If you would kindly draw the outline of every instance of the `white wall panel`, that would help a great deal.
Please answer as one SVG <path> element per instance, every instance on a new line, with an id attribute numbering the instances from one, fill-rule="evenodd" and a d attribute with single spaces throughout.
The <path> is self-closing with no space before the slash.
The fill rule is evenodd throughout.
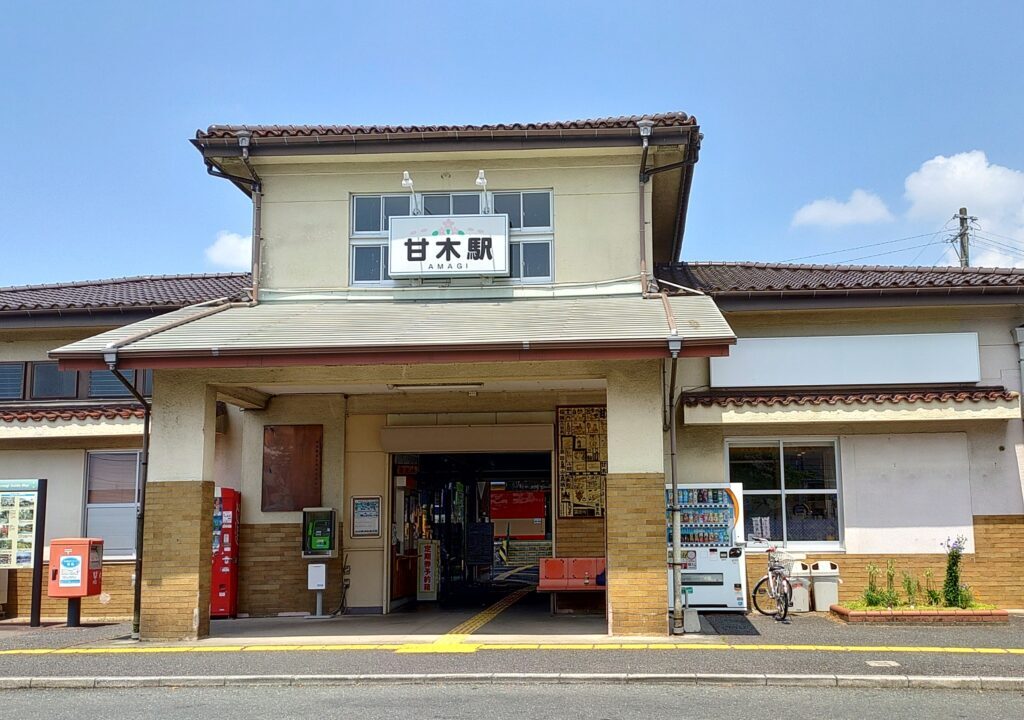
<path id="1" fill-rule="evenodd" d="M 905 385 L 979 382 L 981 376 L 977 332 L 911 334 L 756 338 L 740 338 L 728 357 L 711 358 L 711 387 L 841 386 L 848 385 Z"/>

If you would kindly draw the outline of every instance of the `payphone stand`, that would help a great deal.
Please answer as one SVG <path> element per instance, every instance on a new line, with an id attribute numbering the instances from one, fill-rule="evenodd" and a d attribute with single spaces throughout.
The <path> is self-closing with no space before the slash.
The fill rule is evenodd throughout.
<path id="1" fill-rule="evenodd" d="M 337 557 L 337 528 L 336 511 L 332 508 L 303 508 L 302 535 L 302 559 L 324 560 Z M 314 615 L 308 615 L 306 619 L 326 619 L 332 617 L 323 613 L 323 593 L 326 588 L 327 568 L 326 563 L 312 563 L 307 566 L 307 588 L 316 592 L 316 610 Z"/>

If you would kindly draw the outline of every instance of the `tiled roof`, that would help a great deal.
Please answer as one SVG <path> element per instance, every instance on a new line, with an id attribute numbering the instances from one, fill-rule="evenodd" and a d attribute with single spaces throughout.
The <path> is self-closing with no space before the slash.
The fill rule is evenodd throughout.
<path id="1" fill-rule="evenodd" d="M 703 291 L 715 295 L 803 295 L 829 293 L 891 293 L 912 294 L 960 292 L 970 294 L 1016 294 L 1024 292 L 1024 268 L 984 268 L 815 265 L 742 262 L 682 262 L 659 265 L 656 269 L 656 276 L 669 282 Z"/>
<path id="2" fill-rule="evenodd" d="M 9 409 L 0 408 L 0 422 L 59 421 L 87 420 L 142 419 L 144 415 L 143 407 L 136 405 L 106 405 L 102 406 L 82 407 L 13 408 Z"/>
<path id="3" fill-rule="evenodd" d="M 668 113 L 532 123 L 502 123 L 478 125 L 241 125 L 210 125 L 206 131 L 199 130 L 196 134 L 196 139 L 233 138 L 240 131 L 248 131 L 256 138 L 377 135 L 412 135 L 449 133 L 470 134 L 515 133 L 538 131 L 635 129 L 637 121 L 644 119 L 653 121 L 656 127 L 696 126 L 696 119 L 683 112 L 668 112 Z"/>
<path id="4" fill-rule="evenodd" d="M 691 407 L 732 406 L 785 406 L 862 405 L 906 402 L 911 403 L 958 402 L 1013 401 L 1019 394 L 1000 387 L 957 390 L 917 390 L 862 392 L 790 393 L 747 392 L 690 394 L 684 397 L 684 404 Z"/>
<path id="5" fill-rule="evenodd" d="M 0 312 L 41 312 L 63 310 L 96 310 L 149 307 L 176 308 L 238 294 L 251 284 L 250 275 L 243 273 L 229 273 L 130 277 L 114 279 L 56 284 L 4 287 L 0 288 Z"/>

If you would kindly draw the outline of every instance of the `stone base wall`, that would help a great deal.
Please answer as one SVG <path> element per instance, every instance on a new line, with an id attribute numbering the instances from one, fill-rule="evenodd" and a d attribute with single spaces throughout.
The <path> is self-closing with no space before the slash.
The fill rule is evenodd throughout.
<path id="1" fill-rule="evenodd" d="M 209 634 L 209 627 L 214 483 L 209 481 L 172 481 L 168 482 L 150 482 L 147 486 L 147 501 L 144 536 L 142 592 L 141 637 L 146 640 L 173 640 L 202 638 Z"/>
<path id="2" fill-rule="evenodd" d="M 608 610 L 609 630 L 612 635 L 639 635 L 656 636 L 668 634 L 668 603 L 666 581 L 666 553 L 664 475 L 660 473 L 641 474 L 608 474 L 606 487 L 607 515 Z"/>
<path id="3" fill-rule="evenodd" d="M 559 557 L 605 557 L 605 534 L 606 530 L 604 518 L 582 518 L 564 519 L 555 517 L 555 543 L 554 556 Z"/>
<path id="4" fill-rule="evenodd" d="M 324 612 L 331 612 L 340 605 L 344 552 L 340 549 L 337 557 L 326 561 L 301 559 L 301 525 L 297 523 L 275 523 L 270 524 L 242 524 L 239 529 L 239 586 L 238 613 L 253 616 L 274 616 L 284 613 L 315 612 L 315 592 L 307 589 L 307 565 L 314 563 L 325 563 L 327 567 L 327 587 L 324 593 Z M 337 531 L 337 538 L 344 538 L 340 521 Z"/>
<path id="5" fill-rule="evenodd" d="M 1024 558 L 1024 515 L 1003 516 L 974 516 L 975 553 L 964 555 L 962 566 L 962 580 L 972 588 L 976 601 L 993 604 L 1001 608 L 1015 609 L 1024 608 L 1024 574 L 1021 569 Z M 887 560 L 895 560 L 896 584 L 902 595 L 902 571 L 908 571 L 924 585 L 924 571 L 933 571 L 933 586 L 941 592 L 945 571 L 946 555 L 941 552 L 930 554 L 852 554 L 807 552 L 806 563 L 831 560 L 839 565 L 842 582 L 839 586 L 840 602 L 859 599 L 868 583 L 867 565 L 872 564 L 880 569 L 878 583 L 884 586 Z M 763 554 L 747 555 L 748 592 L 752 591 L 754 584 L 766 573 L 766 561 Z"/>
<path id="6" fill-rule="evenodd" d="M 105 562 L 103 568 L 103 591 L 101 595 L 83 599 L 81 613 L 83 622 L 120 621 L 131 619 L 133 610 L 133 596 L 132 577 L 135 567 L 134 562 Z M 4 608 L 7 618 L 29 618 L 31 610 L 32 573 L 30 569 L 8 571 L 8 595 Z M 43 592 L 41 606 L 41 617 L 45 620 L 63 621 L 67 616 L 67 600 L 58 598 L 49 598 L 46 594 L 46 580 L 49 570 L 48 563 L 43 564 Z"/>

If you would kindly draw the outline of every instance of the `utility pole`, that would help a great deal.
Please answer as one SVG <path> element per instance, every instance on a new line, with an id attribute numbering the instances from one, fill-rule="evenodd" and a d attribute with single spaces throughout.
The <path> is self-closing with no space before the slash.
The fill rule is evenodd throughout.
<path id="1" fill-rule="evenodd" d="M 964 268 L 969 267 L 970 263 L 969 250 L 969 219 L 966 207 L 960 207 L 958 216 L 959 222 L 959 231 L 958 236 L 960 249 L 959 250 L 960 265 Z"/>

